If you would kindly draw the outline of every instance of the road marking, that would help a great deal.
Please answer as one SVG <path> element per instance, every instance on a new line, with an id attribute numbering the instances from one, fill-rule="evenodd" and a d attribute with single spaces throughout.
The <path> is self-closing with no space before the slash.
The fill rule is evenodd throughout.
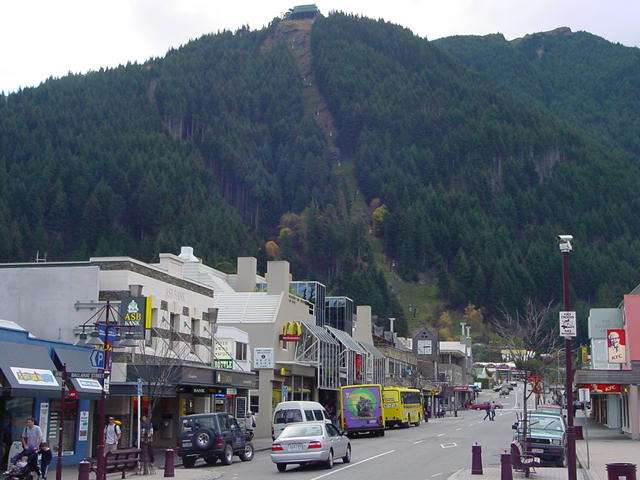
<path id="1" fill-rule="evenodd" d="M 390 454 L 395 452 L 395 450 L 391 450 L 368 458 L 355 463 L 352 463 L 342 468 L 330 471 L 330 472 L 314 477 L 309 480 L 318 480 L 326 477 L 333 474 L 338 473 L 345 470 L 358 465 L 380 457 Z"/>
<path id="2" fill-rule="evenodd" d="M 440 444 L 441 448 L 445 449 L 457 447 L 457 443 L 453 442 L 447 442 L 447 443 Z"/>
<path id="3" fill-rule="evenodd" d="M 445 435 L 444 433 L 441 433 L 436 436 L 441 437 Z"/>
<path id="4" fill-rule="evenodd" d="M 459 428 L 456 428 L 456 431 L 460 431 L 461 430 L 460 426 Z"/>
<path id="5" fill-rule="evenodd" d="M 413 445 L 422 443 L 425 441 L 423 440 L 419 440 L 412 443 L 415 444 Z"/>
<path id="6" fill-rule="evenodd" d="M 436 473 L 432 475 L 431 474 L 431 478 L 436 478 L 434 477 L 441 476 L 442 474 L 442 472 L 438 473 Z"/>

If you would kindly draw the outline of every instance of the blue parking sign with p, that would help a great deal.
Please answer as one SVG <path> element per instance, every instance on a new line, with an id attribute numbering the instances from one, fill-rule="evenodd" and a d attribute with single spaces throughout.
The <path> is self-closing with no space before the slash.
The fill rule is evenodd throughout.
<path id="1" fill-rule="evenodd" d="M 103 369 L 104 367 L 104 351 L 102 350 L 93 350 L 90 355 L 90 359 L 91 365 L 95 368 Z"/>

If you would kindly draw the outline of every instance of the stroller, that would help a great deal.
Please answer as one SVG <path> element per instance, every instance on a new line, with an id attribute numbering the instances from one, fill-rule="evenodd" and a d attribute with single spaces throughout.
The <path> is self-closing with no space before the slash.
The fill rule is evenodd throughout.
<path id="1" fill-rule="evenodd" d="M 14 463 L 8 465 L 8 470 L 1 475 L 4 480 L 30 480 L 35 477 L 39 477 L 38 456 L 38 452 L 34 452 L 29 455 L 22 456 Z"/>

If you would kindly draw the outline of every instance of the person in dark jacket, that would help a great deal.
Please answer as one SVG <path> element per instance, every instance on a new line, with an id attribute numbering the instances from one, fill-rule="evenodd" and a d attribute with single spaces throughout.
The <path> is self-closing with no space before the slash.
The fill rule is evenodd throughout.
<path id="1" fill-rule="evenodd" d="M 51 450 L 49 446 L 46 442 L 42 442 L 39 449 L 40 459 L 40 473 L 43 480 L 47 480 L 47 474 L 52 458 L 52 454 Z"/>

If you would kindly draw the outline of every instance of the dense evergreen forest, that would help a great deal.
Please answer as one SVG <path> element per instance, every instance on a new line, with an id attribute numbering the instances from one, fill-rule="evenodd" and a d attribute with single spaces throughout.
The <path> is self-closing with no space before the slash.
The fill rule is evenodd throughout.
<path id="1" fill-rule="evenodd" d="M 206 262 L 229 271 L 237 255 L 290 260 L 294 276 L 325 281 L 332 293 L 349 295 L 357 302 L 371 304 L 376 315 L 398 317 L 400 334 L 407 330 L 399 305 L 374 258 L 371 235 L 375 235 L 404 280 L 437 279 L 443 301 L 454 309 L 476 304 L 491 315 L 504 308 L 518 308 L 529 297 L 545 302 L 559 297 L 560 263 L 554 236 L 568 232 L 576 236 L 572 283 L 577 297 L 586 304 L 609 305 L 637 282 L 640 263 L 639 167 L 634 157 L 640 150 L 638 52 L 587 34 L 532 36 L 510 43 L 499 37 L 457 37 L 430 43 L 393 24 L 338 13 L 316 19 L 310 34 L 314 79 L 303 78 L 285 41 L 276 41 L 280 18 L 258 32 L 247 29 L 207 35 L 145 63 L 60 78 L 0 98 L 0 261 L 33 260 L 36 251 L 47 252 L 49 260 L 82 259 L 97 255 L 131 255 L 150 262 L 161 251 L 176 251 L 180 245 L 193 245 Z M 308 107 L 304 85 L 315 81 L 333 116 L 335 136 L 329 137 Z M 356 200 L 364 197 L 366 213 Z M 344 165 L 352 165 L 353 181 Z"/>

